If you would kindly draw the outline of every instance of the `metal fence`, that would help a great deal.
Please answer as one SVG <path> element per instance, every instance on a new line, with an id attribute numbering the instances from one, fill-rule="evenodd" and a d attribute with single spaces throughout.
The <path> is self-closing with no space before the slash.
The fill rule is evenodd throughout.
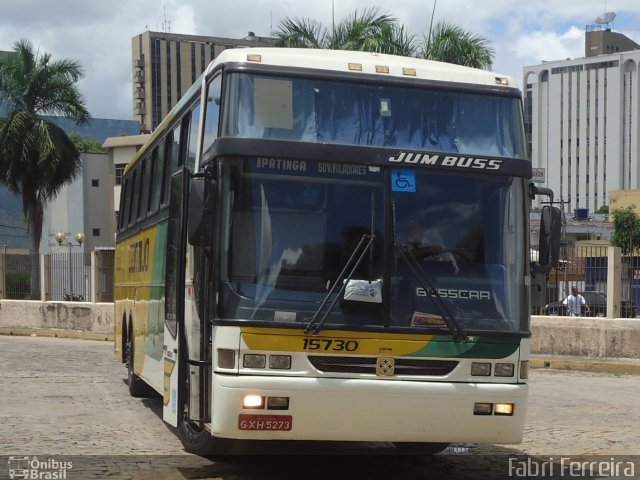
<path id="1" fill-rule="evenodd" d="M 111 249 L 96 250 L 93 255 L 94 269 L 96 273 L 94 278 L 95 284 L 95 302 L 114 302 L 114 279 L 115 251 Z"/>
<path id="2" fill-rule="evenodd" d="M 607 289 L 609 280 L 608 275 L 608 245 L 569 244 L 562 247 L 560 264 L 548 274 L 546 279 L 545 300 L 545 308 L 532 312 L 551 315 L 565 313 L 561 301 L 571 293 L 571 288 L 575 286 L 586 299 L 591 311 L 588 315 L 595 316 L 606 316 L 606 303 Z M 622 267 L 620 272 L 622 289 L 621 312 L 624 317 L 635 317 L 639 315 L 638 308 L 640 304 L 640 257 L 636 256 L 622 257 Z"/>
<path id="3" fill-rule="evenodd" d="M 0 297 L 9 299 L 40 300 L 40 271 L 39 256 L 31 254 L 26 251 L 21 252 L 17 251 L 9 253 L 5 252 L 0 252 Z"/>
<path id="4" fill-rule="evenodd" d="M 48 271 L 49 288 L 47 288 L 47 293 L 51 296 L 51 300 L 84 301 L 90 296 L 91 288 L 91 254 L 72 252 L 57 252 L 45 255 L 45 267 Z"/>
<path id="5" fill-rule="evenodd" d="M 58 301 L 79 301 L 112 302 L 114 297 L 113 293 L 114 277 L 114 259 L 115 253 L 113 249 L 99 249 L 91 253 L 58 252 L 40 256 L 31 254 L 27 251 L 0 252 L 0 299 L 12 299 Z"/>

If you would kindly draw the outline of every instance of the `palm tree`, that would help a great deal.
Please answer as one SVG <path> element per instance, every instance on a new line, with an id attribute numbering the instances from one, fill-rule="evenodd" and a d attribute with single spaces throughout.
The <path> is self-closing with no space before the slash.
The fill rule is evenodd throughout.
<path id="1" fill-rule="evenodd" d="M 41 240 L 44 204 L 58 193 L 63 186 L 71 182 L 80 172 L 80 155 L 73 143 L 62 129 L 39 115 L 49 114 L 59 115 L 71 118 L 78 124 L 86 123 L 91 116 L 75 83 L 84 76 L 79 62 L 67 59 L 52 61 L 50 54 L 34 52 L 32 45 L 28 40 L 21 40 L 15 43 L 14 52 L 0 60 L 0 97 L 8 104 L 9 110 L 5 118 L 0 119 L 0 179 L 11 191 L 22 196 L 23 213 L 32 237 L 33 252 L 38 253 Z"/>
<path id="2" fill-rule="evenodd" d="M 278 28 L 274 33 L 276 39 L 275 46 L 283 47 L 332 49 L 339 50 L 354 50 L 384 53 L 392 53 L 409 56 L 414 55 L 417 50 L 417 43 L 413 35 L 408 34 L 405 28 L 399 25 L 394 17 L 383 12 L 379 8 L 371 7 L 360 12 L 357 10 L 329 31 L 314 19 L 294 19 L 286 18 L 280 22 Z"/>
<path id="3" fill-rule="evenodd" d="M 494 50 L 490 47 L 489 42 L 486 38 L 472 33 L 454 25 L 439 22 L 431 33 L 430 31 L 425 41 L 422 57 L 428 59 L 482 69 L 491 69 L 494 57 Z"/>
<path id="4" fill-rule="evenodd" d="M 406 56 L 420 56 L 428 59 L 490 70 L 493 64 L 494 52 L 487 39 L 456 26 L 438 22 L 432 34 L 430 26 L 429 33 L 421 48 L 415 36 L 411 34 L 392 16 L 383 12 L 377 8 L 370 8 L 360 12 L 356 11 L 329 31 L 316 20 L 308 19 L 294 19 L 286 18 L 282 20 L 274 34 L 276 38 L 275 45 L 281 47 L 310 48 L 371 51 Z"/>

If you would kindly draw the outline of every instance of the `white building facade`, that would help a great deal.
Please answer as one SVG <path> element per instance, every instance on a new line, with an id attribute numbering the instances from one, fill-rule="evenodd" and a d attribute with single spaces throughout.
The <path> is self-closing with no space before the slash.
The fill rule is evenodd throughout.
<path id="1" fill-rule="evenodd" d="M 619 53 L 549 62 L 523 68 L 524 100 L 528 139 L 531 145 L 532 167 L 545 169 L 546 186 L 554 191 L 565 212 L 573 214 L 578 209 L 587 209 L 592 213 L 610 203 L 608 191 L 640 188 L 639 146 L 639 132 L 640 82 L 638 78 L 640 63 L 640 49 Z"/>

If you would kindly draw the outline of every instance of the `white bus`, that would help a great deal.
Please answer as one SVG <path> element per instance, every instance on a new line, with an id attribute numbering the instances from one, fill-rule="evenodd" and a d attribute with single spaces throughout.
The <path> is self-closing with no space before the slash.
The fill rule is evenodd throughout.
<path id="1" fill-rule="evenodd" d="M 535 193 L 551 194 L 530 184 L 532 169 L 526 150 L 520 93 L 511 78 L 486 71 L 418 59 L 361 52 L 266 48 L 226 50 L 217 57 L 155 132 L 124 172 L 116 254 L 116 303 L 115 352 L 128 367 L 131 395 L 145 395 L 151 388 L 164 396 L 163 420 L 176 427 L 187 452 L 211 454 L 228 439 L 251 440 L 393 441 L 400 450 L 434 453 L 453 442 L 520 443 L 526 413 L 530 331 L 529 294 L 530 275 L 529 204 Z M 550 209 L 543 222 L 538 270 L 545 270 L 557 260 L 555 210 Z"/>

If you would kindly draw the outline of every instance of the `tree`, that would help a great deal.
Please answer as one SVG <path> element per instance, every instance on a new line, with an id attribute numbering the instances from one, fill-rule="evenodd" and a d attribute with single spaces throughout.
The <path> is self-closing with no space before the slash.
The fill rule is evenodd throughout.
<path id="1" fill-rule="evenodd" d="M 0 120 L 0 179 L 15 193 L 21 195 L 25 219 L 32 237 L 32 245 L 34 252 L 38 253 L 41 239 L 44 204 L 58 193 L 63 186 L 74 180 L 80 170 L 80 154 L 71 140 L 61 128 L 39 116 L 47 114 L 60 115 L 73 119 L 77 124 L 85 123 L 91 118 L 76 84 L 84 76 L 80 63 L 67 59 L 53 61 L 50 54 L 34 52 L 32 44 L 27 40 L 21 40 L 15 43 L 14 51 L 0 60 L 0 97 L 4 98 L 9 107 L 7 117 Z"/>
<path id="2" fill-rule="evenodd" d="M 369 51 L 407 56 L 418 56 L 428 59 L 490 70 L 493 64 L 494 52 L 486 38 L 474 34 L 459 27 L 441 22 L 432 31 L 430 27 L 422 45 L 411 33 L 392 16 L 376 8 L 370 8 L 360 12 L 356 11 L 329 31 L 316 20 L 308 19 L 291 19 L 287 17 L 281 21 L 274 35 L 276 39 L 275 45 L 281 47 L 308 48 Z"/>
<path id="3" fill-rule="evenodd" d="M 107 149 L 102 147 L 102 145 L 96 140 L 92 138 L 85 138 L 81 136 L 78 132 L 73 132 L 68 136 L 73 143 L 78 151 L 82 153 L 106 153 Z"/>
<path id="4" fill-rule="evenodd" d="M 494 50 L 490 47 L 488 39 L 465 30 L 460 27 L 442 22 L 439 22 L 434 29 L 426 38 L 422 56 L 427 59 L 450 63 L 487 70 L 492 68 L 494 56 Z"/>
<path id="5" fill-rule="evenodd" d="M 636 211 L 634 205 L 623 208 L 613 209 L 613 233 L 610 241 L 613 246 L 620 247 L 623 255 L 631 255 L 640 245 L 640 217 Z"/>
<path id="6" fill-rule="evenodd" d="M 408 33 L 404 27 L 398 24 L 396 18 L 374 7 L 361 11 L 356 10 L 350 15 L 329 31 L 317 21 L 312 19 L 294 19 L 286 18 L 282 20 L 274 34 L 276 40 L 275 45 L 281 47 L 310 48 L 365 51 L 413 56 L 417 51 L 417 43 L 414 36 Z"/>

